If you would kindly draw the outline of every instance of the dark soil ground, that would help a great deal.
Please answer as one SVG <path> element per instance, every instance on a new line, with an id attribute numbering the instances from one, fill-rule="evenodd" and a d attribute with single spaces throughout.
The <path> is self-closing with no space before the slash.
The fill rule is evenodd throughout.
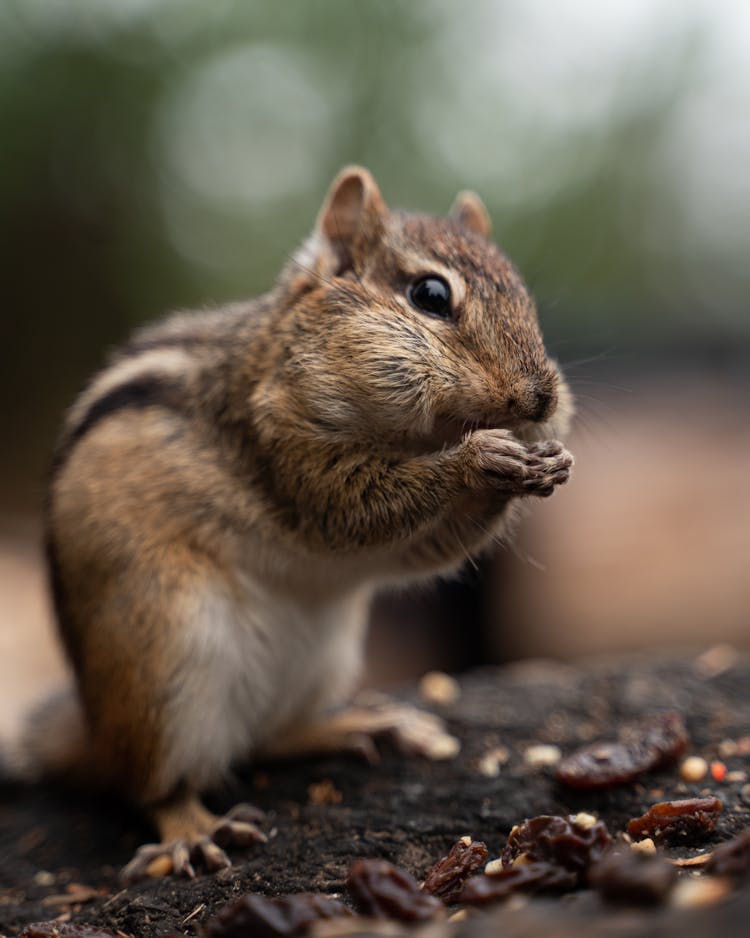
<path id="1" fill-rule="evenodd" d="M 281 894 L 304 891 L 344 894 L 348 868 L 357 857 L 385 857 L 419 877 L 464 833 L 487 842 L 491 857 L 498 857 L 510 828 L 528 816 L 586 811 L 602 816 L 613 835 L 655 801 L 711 792 L 724 801 L 724 812 L 708 842 L 672 849 L 672 854 L 687 857 L 750 827 L 750 791 L 740 772 L 750 773 L 750 755 L 723 756 L 733 781 L 684 784 L 675 767 L 645 777 L 638 783 L 602 792 L 574 793 L 556 783 L 551 769 L 528 767 L 522 756 L 529 744 L 554 743 L 565 752 L 594 739 L 613 739 L 621 722 L 669 707 L 681 712 L 692 738 L 691 752 L 716 759 L 721 741 L 741 739 L 750 733 L 750 660 L 740 659 L 709 675 L 692 659 L 639 658 L 598 660 L 574 666 L 541 663 L 477 671 L 463 678 L 460 701 L 440 711 L 463 745 L 461 755 L 453 761 L 436 763 L 401 756 L 384 742 L 381 763 L 371 767 L 352 757 L 324 758 L 255 767 L 240 771 L 233 786 L 207 799 L 212 808 L 221 812 L 237 801 L 250 801 L 268 813 L 269 843 L 231 852 L 236 866 L 215 875 L 200 875 L 194 880 L 151 880 L 123 889 L 117 874 L 139 844 L 154 837 L 137 813 L 115 801 L 50 786 L 4 788 L 0 799 L 0 934 L 16 935 L 25 923 L 56 918 L 102 926 L 129 936 L 192 935 L 226 902 L 245 893 Z M 572 898 L 533 901 L 524 910 L 499 910 L 494 925 L 483 919 L 445 926 L 445 934 L 488 935 L 501 923 L 506 935 L 544 934 L 553 920 L 558 934 L 581 933 L 581 920 L 591 926 L 611 924 L 613 913 L 589 892 Z M 722 934 L 722 938 L 745 935 L 750 914 L 749 885 L 722 903 L 697 913 L 668 908 L 655 911 L 621 913 L 618 935 Z M 510 752 L 497 778 L 484 777 L 476 768 L 480 756 L 501 744 Z M 315 804 L 308 786 L 329 779 L 341 797 L 340 803 Z M 416 692 L 408 689 L 398 696 L 416 701 Z"/>

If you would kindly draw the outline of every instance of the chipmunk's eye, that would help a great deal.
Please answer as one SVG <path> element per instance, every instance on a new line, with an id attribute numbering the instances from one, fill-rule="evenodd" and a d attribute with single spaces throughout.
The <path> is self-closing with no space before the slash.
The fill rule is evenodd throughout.
<path id="1" fill-rule="evenodd" d="M 418 278 L 410 286 L 407 293 L 410 303 L 419 311 L 441 318 L 449 319 L 452 314 L 451 293 L 450 286 L 444 278 L 436 275 L 429 275 Z"/>

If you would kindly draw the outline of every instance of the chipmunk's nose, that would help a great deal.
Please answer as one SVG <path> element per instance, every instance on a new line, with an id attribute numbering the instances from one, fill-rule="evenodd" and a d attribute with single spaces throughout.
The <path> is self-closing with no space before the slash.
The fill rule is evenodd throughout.
<path id="1" fill-rule="evenodd" d="M 548 373 L 542 375 L 529 378 L 518 384 L 508 399 L 509 408 L 517 416 L 530 421 L 540 422 L 550 417 L 554 412 L 557 406 L 557 382 L 554 373 Z"/>

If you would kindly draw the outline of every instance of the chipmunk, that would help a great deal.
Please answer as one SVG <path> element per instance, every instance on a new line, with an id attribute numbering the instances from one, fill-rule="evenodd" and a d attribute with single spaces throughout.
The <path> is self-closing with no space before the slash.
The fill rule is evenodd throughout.
<path id="1" fill-rule="evenodd" d="M 533 302 L 510 260 L 491 242 L 488 214 L 476 194 L 460 193 L 448 218 L 389 211 L 371 173 L 353 165 L 335 178 L 310 237 L 283 270 L 272 292 L 256 299 L 207 312 L 177 314 L 137 333 L 90 383 L 68 412 L 52 470 L 46 515 L 49 568 L 59 628 L 75 676 L 75 689 L 38 712 L 27 749 L 26 764 L 103 780 L 143 806 L 158 830 L 161 843 L 140 847 L 125 874 L 193 873 L 197 861 L 214 870 L 229 863 L 222 846 L 264 839 L 253 808 L 241 805 L 222 820 L 203 807 L 200 793 L 221 781 L 233 763 L 251 756 L 368 747 L 368 734 L 391 728 L 406 746 L 438 757 L 456 749 L 438 719 L 416 711 L 343 709 L 359 672 L 369 602 L 378 587 L 450 574 L 508 529 L 520 498 L 549 495 L 568 478 L 573 459 L 557 439 L 567 427 L 573 405 L 565 381 L 545 351 Z"/>

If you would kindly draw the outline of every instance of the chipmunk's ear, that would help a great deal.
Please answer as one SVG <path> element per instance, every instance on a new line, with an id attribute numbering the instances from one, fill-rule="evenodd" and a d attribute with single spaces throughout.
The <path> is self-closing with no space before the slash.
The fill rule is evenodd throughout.
<path id="1" fill-rule="evenodd" d="M 339 255 L 344 266 L 350 264 L 357 251 L 376 241 L 382 234 L 388 210 L 375 180 L 367 169 L 357 166 L 348 166 L 343 169 L 334 180 L 318 217 L 316 230 L 327 238 Z"/>
<path id="2" fill-rule="evenodd" d="M 473 191 L 462 191 L 457 195 L 450 212 L 450 217 L 457 221 L 470 231 L 486 238 L 491 234 L 491 220 L 482 200 Z"/>

